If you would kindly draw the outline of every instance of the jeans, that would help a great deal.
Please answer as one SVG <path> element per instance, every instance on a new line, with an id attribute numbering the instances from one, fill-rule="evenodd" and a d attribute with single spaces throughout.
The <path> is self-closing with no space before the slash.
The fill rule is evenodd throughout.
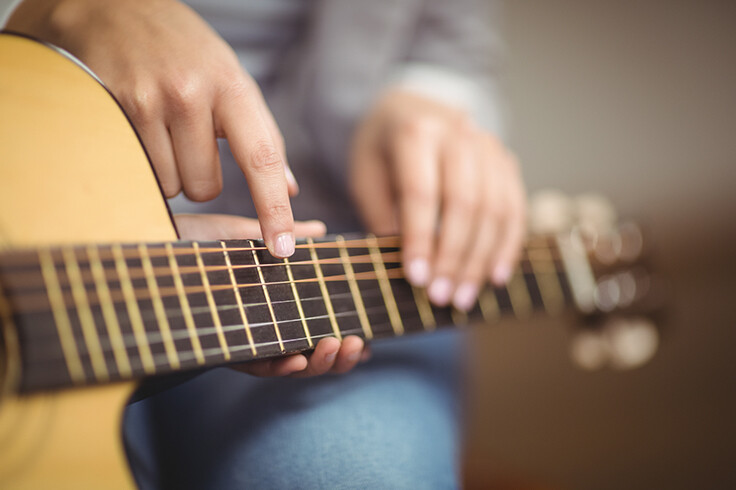
<path id="1" fill-rule="evenodd" d="M 374 343 L 372 359 L 345 375 L 328 375 L 309 379 L 257 378 L 225 368 L 213 369 L 185 383 L 130 405 L 126 411 L 124 428 L 126 447 L 137 482 L 142 488 L 213 489 L 269 488 L 442 489 L 459 487 L 459 422 L 462 395 L 459 382 L 462 335 L 456 331 L 446 331 Z"/>

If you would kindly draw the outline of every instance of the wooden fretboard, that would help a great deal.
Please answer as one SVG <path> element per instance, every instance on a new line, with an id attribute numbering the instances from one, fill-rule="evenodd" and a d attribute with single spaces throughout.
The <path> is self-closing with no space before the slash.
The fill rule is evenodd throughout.
<path id="1" fill-rule="evenodd" d="M 0 317 L 8 357 L 19 360 L 18 391 L 28 392 L 68 386 L 94 384 L 265 358 L 309 350 L 323 337 L 357 335 L 369 340 L 397 336 L 477 321 L 496 322 L 503 314 L 526 318 L 536 309 L 555 314 L 573 303 L 567 277 L 553 237 L 534 237 L 528 241 L 520 266 L 506 288 L 485 288 L 472 312 L 431 306 L 425 292 L 405 283 L 397 237 L 333 237 L 298 242 L 296 253 L 287 260 L 273 259 L 260 241 L 182 242 L 159 244 L 96 245 L 15 251 L 0 254 Z"/>

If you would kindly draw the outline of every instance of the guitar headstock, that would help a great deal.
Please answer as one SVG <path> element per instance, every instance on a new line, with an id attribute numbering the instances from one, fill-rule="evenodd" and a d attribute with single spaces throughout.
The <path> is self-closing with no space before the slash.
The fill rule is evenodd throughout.
<path id="1" fill-rule="evenodd" d="M 659 333 L 650 316 L 657 308 L 661 294 L 656 279 L 647 267 L 645 239 L 640 227 L 632 221 L 620 221 L 614 208 L 608 200 L 596 194 L 585 194 L 572 198 L 560 192 L 547 190 L 536 194 L 530 201 L 530 229 L 532 233 L 552 234 L 557 237 L 561 260 L 568 276 L 575 303 L 583 318 L 580 327 L 576 328 L 571 344 L 571 356 L 576 365 L 589 371 L 607 366 L 617 369 L 626 369 L 641 366 L 651 359 L 658 348 Z"/>

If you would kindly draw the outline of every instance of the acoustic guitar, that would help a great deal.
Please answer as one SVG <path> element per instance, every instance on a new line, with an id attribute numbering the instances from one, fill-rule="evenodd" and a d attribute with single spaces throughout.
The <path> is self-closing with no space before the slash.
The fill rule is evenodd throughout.
<path id="1" fill-rule="evenodd" d="M 144 148 L 119 105 L 95 76 L 67 53 L 25 37 L 0 33 L 0 307 L 0 488 L 134 488 L 121 441 L 121 414 L 139 379 L 307 351 L 322 337 L 355 334 L 369 340 L 403 335 L 480 321 L 491 324 L 505 314 L 525 318 L 537 311 L 554 316 L 570 309 L 586 313 L 633 303 L 638 292 L 611 305 L 599 288 L 601 274 L 630 274 L 631 264 L 620 257 L 605 268 L 588 258 L 587 241 L 578 232 L 529 236 L 521 264 L 506 288 L 485 288 L 472 312 L 431 306 L 424 291 L 410 287 L 403 279 L 398 238 L 359 235 L 299 241 L 295 255 L 287 260 L 275 260 L 258 240 L 180 241 Z"/>

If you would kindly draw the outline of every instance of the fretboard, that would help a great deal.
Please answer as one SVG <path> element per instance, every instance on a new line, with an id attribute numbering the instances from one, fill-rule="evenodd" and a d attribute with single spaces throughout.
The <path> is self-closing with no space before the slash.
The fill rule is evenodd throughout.
<path id="1" fill-rule="evenodd" d="M 17 360 L 18 390 L 27 392 L 71 386 L 96 384 L 280 356 L 312 349 L 322 337 L 356 335 L 368 340 L 399 336 L 477 322 L 492 323 L 509 314 L 524 319 L 537 310 L 556 315 L 573 302 L 566 272 L 562 265 L 557 243 L 552 237 L 533 237 L 527 242 L 520 265 L 506 287 L 488 287 L 482 291 L 475 307 L 468 312 L 431 305 L 425 290 L 411 287 L 404 279 L 397 237 L 333 237 L 298 242 L 296 253 L 287 260 L 272 258 L 261 241 L 183 242 L 155 244 L 96 245 L 16 251 L 0 254 L 0 319 L 8 359 Z"/>

